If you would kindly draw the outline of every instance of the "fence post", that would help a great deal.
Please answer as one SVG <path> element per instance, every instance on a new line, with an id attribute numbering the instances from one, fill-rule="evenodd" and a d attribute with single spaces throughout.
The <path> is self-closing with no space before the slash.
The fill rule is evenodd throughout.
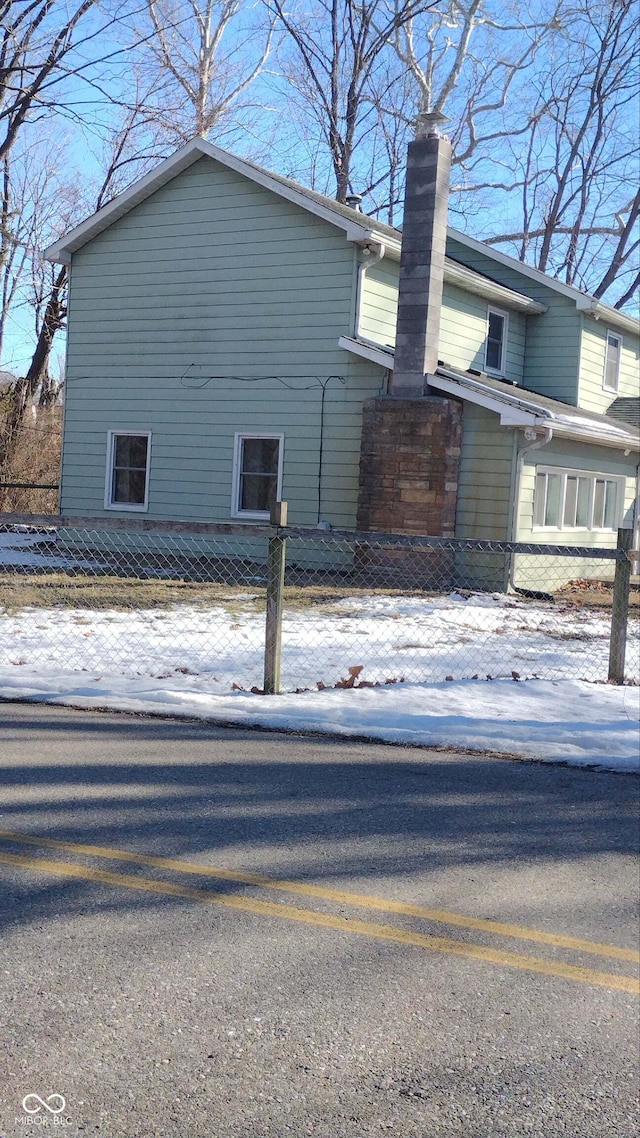
<path id="1" fill-rule="evenodd" d="M 616 561 L 612 603 L 610 647 L 608 679 L 610 683 L 623 684 L 624 678 L 631 570 L 631 562 L 627 554 L 632 549 L 633 530 L 620 528 L 617 532 L 617 549 L 625 554 Z"/>
<path id="2" fill-rule="evenodd" d="M 276 534 L 269 538 L 267 578 L 264 672 L 263 690 L 265 694 L 278 694 L 280 689 L 282 615 L 286 557 L 286 539 Z M 275 502 L 271 509 L 270 520 L 272 526 L 287 526 L 287 502 Z"/>

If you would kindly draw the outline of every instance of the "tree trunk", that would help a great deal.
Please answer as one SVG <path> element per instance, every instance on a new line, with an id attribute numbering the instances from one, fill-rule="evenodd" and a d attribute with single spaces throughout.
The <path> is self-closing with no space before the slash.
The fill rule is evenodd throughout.
<path id="1" fill-rule="evenodd" d="M 67 268 L 63 265 L 56 277 L 46 307 L 42 324 L 33 356 L 26 376 L 18 380 L 9 396 L 9 403 L 0 434 L 0 475 L 5 479 L 9 473 L 14 456 L 19 434 L 29 405 L 33 400 L 38 388 L 41 383 L 46 392 L 50 386 L 48 367 L 53 340 L 56 333 L 63 325 L 66 314 L 66 303 L 64 292 L 67 280 Z"/>

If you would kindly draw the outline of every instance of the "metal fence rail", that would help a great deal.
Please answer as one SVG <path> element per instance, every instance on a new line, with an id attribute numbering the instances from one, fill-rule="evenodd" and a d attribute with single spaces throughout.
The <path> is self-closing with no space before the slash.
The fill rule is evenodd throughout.
<path id="1" fill-rule="evenodd" d="M 635 681 L 638 674 L 638 620 L 630 613 L 630 531 L 620 531 L 617 549 L 301 529 L 297 528 L 42 515 L 2 515 L 0 519 L 0 670 L 55 676 L 62 670 L 100 676 L 188 682 L 192 689 L 210 692 L 238 688 L 270 691 L 487 677 Z"/>

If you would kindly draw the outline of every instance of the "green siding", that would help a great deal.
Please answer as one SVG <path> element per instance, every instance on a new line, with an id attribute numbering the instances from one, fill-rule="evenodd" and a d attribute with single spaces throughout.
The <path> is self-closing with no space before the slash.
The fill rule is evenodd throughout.
<path id="1" fill-rule="evenodd" d="M 622 351 L 621 355 L 618 392 L 604 391 L 603 384 L 607 333 L 608 329 L 606 323 L 593 320 L 586 316 L 583 320 L 581 343 L 580 374 L 580 392 L 579 405 L 587 410 L 606 415 L 608 407 L 619 396 L 637 397 L 640 393 L 640 372 L 639 339 L 626 333 L 622 335 L 616 328 L 611 330 L 622 337 Z"/>
<path id="2" fill-rule="evenodd" d="M 463 413 L 463 425 L 456 524 L 456 537 L 509 540 L 509 517 L 513 454 L 513 429 L 501 427 L 496 413 L 465 401 Z"/>
<path id="3" fill-rule="evenodd" d="M 395 346 L 398 297 L 399 263 L 388 258 L 384 258 L 381 262 L 366 270 L 362 283 L 362 294 L 360 306 L 360 316 L 358 334 L 367 339 L 385 346 Z"/>
<path id="4" fill-rule="evenodd" d="M 463 370 L 471 368 L 481 371 L 485 369 L 485 351 L 487 331 L 488 307 L 495 307 L 507 313 L 508 319 L 505 377 L 521 384 L 523 378 L 526 322 L 523 314 L 491 305 L 480 297 L 456 286 L 445 284 L 443 292 L 443 305 L 441 323 L 439 358 L 445 362 Z"/>
<path id="5" fill-rule="evenodd" d="M 444 283 L 439 352 L 439 359 L 459 369 L 484 370 L 488 301 L 459 287 Z M 387 346 L 394 346 L 398 293 L 399 264 L 385 257 L 381 262 L 366 271 L 363 282 L 359 329 L 359 334 L 371 341 Z M 524 314 L 509 310 L 506 365 L 505 375 L 520 384 L 523 380 L 526 324 Z"/>
<path id="6" fill-rule="evenodd" d="M 452 238 L 447 239 L 447 254 L 472 269 L 547 306 L 548 311 L 539 316 L 528 316 L 527 321 L 526 343 L 523 384 L 527 388 L 571 404 L 577 404 L 578 367 L 581 319 L 573 301 L 541 283 L 518 272 L 517 268 L 500 264 L 489 256 L 471 249 Z"/>
<path id="7" fill-rule="evenodd" d="M 61 507 L 66 514 L 103 514 L 107 434 L 110 429 L 136 429 L 152 431 L 149 517 L 223 522 L 230 520 L 234 432 L 285 433 L 283 495 L 289 501 L 291 524 L 317 523 L 322 383 L 326 382 L 320 515 L 339 527 L 355 526 L 362 402 L 380 391 L 385 371 L 338 348 L 339 336 L 350 333 L 355 266 L 354 249 L 335 228 L 208 159 L 200 160 L 73 255 Z"/>
<path id="8" fill-rule="evenodd" d="M 558 530 L 533 528 L 533 511 L 536 468 L 553 466 L 607 475 L 622 476 L 626 478 L 622 525 L 632 528 L 635 491 L 635 463 L 637 459 L 632 455 L 625 458 L 622 451 L 572 442 L 568 440 L 554 439 L 551 443 L 525 457 L 522 473 L 518 517 L 517 540 L 558 545 L 581 545 L 599 548 L 613 548 L 616 543 L 616 534 L 612 532 L 572 529 Z M 608 579 L 613 576 L 614 562 L 588 559 L 545 558 L 547 588 L 552 589 L 561 585 L 567 580 L 578 578 Z M 533 586 L 535 559 L 520 555 L 516 559 L 515 584 Z"/>

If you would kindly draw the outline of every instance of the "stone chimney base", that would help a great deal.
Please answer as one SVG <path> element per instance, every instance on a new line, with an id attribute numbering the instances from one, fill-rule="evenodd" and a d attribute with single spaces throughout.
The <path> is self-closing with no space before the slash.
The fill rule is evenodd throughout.
<path id="1" fill-rule="evenodd" d="M 437 396 L 406 398 L 384 396 L 365 401 L 363 412 L 357 523 L 358 530 L 454 538 L 455 530 L 462 419 L 462 405 L 458 400 Z M 371 568 L 374 563 L 389 569 L 396 568 L 404 578 L 416 575 L 415 584 L 427 585 L 427 579 L 448 578 L 452 559 L 450 550 L 421 551 L 382 548 L 366 550 L 366 559 Z"/>

